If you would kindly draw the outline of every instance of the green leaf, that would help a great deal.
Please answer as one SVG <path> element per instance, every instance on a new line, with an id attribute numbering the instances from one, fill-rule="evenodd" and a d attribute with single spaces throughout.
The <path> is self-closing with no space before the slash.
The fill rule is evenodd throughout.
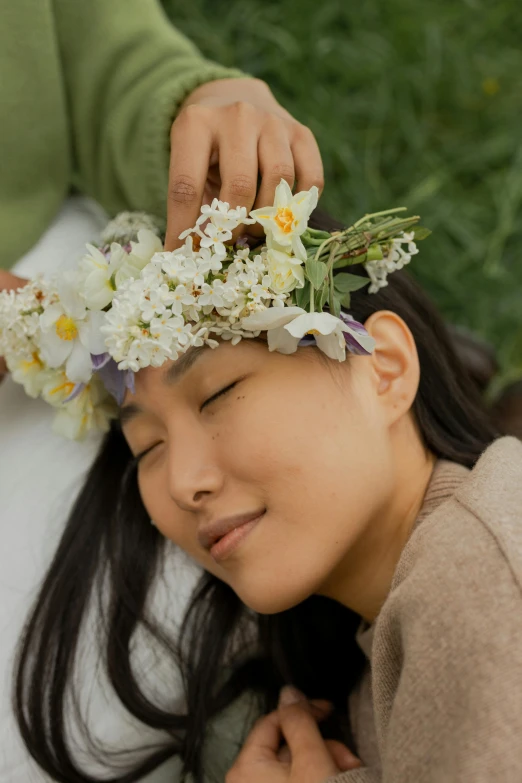
<path id="1" fill-rule="evenodd" d="M 325 231 L 318 230 L 307 228 L 303 234 L 301 235 L 301 239 L 303 243 L 307 248 L 311 246 L 316 248 L 322 244 L 325 240 L 330 238 L 330 233 Z"/>
<path id="2" fill-rule="evenodd" d="M 333 266 L 334 269 L 343 268 L 358 264 L 365 263 L 368 259 L 367 254 L 358 256 L 350 257 L 345 258 L 341 257 L 337 260 L 335 262 Z"/>
<path id="3" fill-rule="evenodd" d="M 306 236 L 307 234 L 311 237 L 315 239 L 319 239 L 323 240 L 323 241 L 331 237 L 331 233 L 323 230 L 315 229 L 308 227 L 302 236 Z"/>
<path id="4" fill-rule="evenodd" d="M 308 282 L 305 282 L 305 286 L 302 288 L 296 288 L 294 292 L 295 294 L 296 305 L 306 310 L 310 302 L 310 286 Z"/>
<path id="5" fill-rule="evenodd" d="M 341 310 L 341 301 L 338 297 L 334 295 L 333 299 L 333 303 L 331 299 L 329 303 L 330 311 L 334 316 L 339 317 Z"/>
<path id="6" fill-rule="evenodd" d="M 347 291 L 342 297 L 340 301 L 341 305 L 346 308 L 349 308 L 351 304 L 351 294 Z"/>
<path id="7" fill-rule="evenodd" d="M 334 276 L 334 286 L 337 291 L 341 293 L 346 293 L 358 290 L 370 283 L 369 278 L 347 273 L 341 273 Z"/>
<path id="8" fill-rule="evenodd" d="M 433 232 L 429 229 L 421 226 L 417 226 L 414 230 L 414 237 L 415 241 L 420 241 L 428 237 Z"/>
<path id="9" fill-rule="evenodd" d="M 329 286 L 324 284 L 320 292 L 318 306 L 318 310 L 321 311 L 323 310 L 324 306 L 327 301 L 329 297 Z"/>
<path id="10" fill-rule="evenodd" d="M 317 289 L 320 289 L 327 275 L 327 267 L 325 263 L 308 259 L 305 264 L 306 274 L 313 286 Z"/>

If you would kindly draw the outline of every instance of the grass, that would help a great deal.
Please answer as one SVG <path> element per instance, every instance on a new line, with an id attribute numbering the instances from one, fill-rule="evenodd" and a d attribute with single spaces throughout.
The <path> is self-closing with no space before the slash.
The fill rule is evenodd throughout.
<path id="1" fill-rule="evenodd" d="M 278 99 L 298 119 L 312 128 L 322 150 L 327 182 L 322 205 L 339 218 L 349 222 L 367 212 L 401 204 L 422 216 L 422 223 L 435 232 L 423 245 L 412 269 L 449 321 L 471 329 L 495 345 L 501 362 L 503 382 L 522 374 L 522 47 L 522 17 L 514 0 L 424 0 L 420 3 L 409 0 L 215 0 L 163 0 L 173 23 L 188 35 L 210 59 L 238 67 L 267 81 Z"/>

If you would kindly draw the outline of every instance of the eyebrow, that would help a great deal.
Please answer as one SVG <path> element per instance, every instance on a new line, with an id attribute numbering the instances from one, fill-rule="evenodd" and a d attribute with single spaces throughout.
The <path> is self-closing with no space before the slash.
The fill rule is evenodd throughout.
<path id="1" fill-rule="evenodd" d="M 167 385 L 171 385 L 179 381 L 182 376 L 193 366 L 202 353 L 209 350 L 208 346 L 204 345 L 203 346 L 192 348 L 185 353 L 170 366 L 165 375 L 163 380 Z"/>
<path id="2" fill-rule="evenodd" d="M 184 374 L 194 365 L 203 352 L 209 350 L 208 346 L 204 345 L 203 346 L 192 348 L 184 354 L 172 364 L 166 372 L 163 378 L 163 382 L 169 386 L 179 381 Z M 144 411 L 137 403 L 130 403 L 123 406 L 120 410 L 119 418 L 120 426 L 124 425 Z"/>

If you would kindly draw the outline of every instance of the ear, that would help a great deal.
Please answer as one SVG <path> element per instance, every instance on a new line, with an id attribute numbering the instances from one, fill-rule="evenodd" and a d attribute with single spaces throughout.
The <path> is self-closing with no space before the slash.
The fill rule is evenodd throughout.
<path id="1" fill-rule="evenodd" d="M 410 410 L 418 389 L 420 374 L 419 361 L 415 341 L 407 324 L 396 314 L 390 311 L 384 310 L 375 313 L 366 321 L 365 326 L 368 332 L 376 340 L 376 346 L 370 358 L 377 394 L 387 410 L 388 423 L 393 424 Z"/>

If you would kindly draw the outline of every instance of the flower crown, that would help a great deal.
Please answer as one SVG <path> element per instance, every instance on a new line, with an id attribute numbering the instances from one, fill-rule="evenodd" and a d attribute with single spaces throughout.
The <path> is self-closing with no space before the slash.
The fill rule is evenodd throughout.
<path id="1" fill-rule="evenodd" d="M 177 251 L 163 251 L 162 226 L 145 213 L 123 213 L 108 224 L 98 246 L 89 244 L 76 269 L 53 279 L 36 279 L 17 291 L 0 292 L 0 349 L 15 382 L 21 383 L 30 397 L 41 397 L 58 410 L 52 429 L 69 438 L 81 438 L 91 429 L 106 431 L 127 389 L 134 389 L 134 373 L 148 366 L 158 367 L 195 346 L 218 347 L 219 339 L 237 342 L 267 332 L 268 349 L 290 354 L 300 345 L 314 344 L 333 360 L 344 361 L 347 352 L 370 355 L 375 345 L 363 326 L 340 308 L 350 308 L 350 293 L 368 285 L 370 294 L 387 285 L 387 275 L 407 264 L 418 251 L 415 242 L 431 233 L 417 226 L 418 217 L 399 217 L 400 208 L 365 216 L 348 229 L 331 233 L 308 228 L 308 220 L 318 201 L 317 187 L 293 195 L 284 179 L 276 189 L 274 206 L 247 212 L 245 207 L 229 208 L 229 204 L 215 199 L 211 205 L 203 205 L 195 226 L 179 236 L 186 241 Z M 232 232 L 238 225 L 257 223 L 263 225 L 267 243 L 251 250 L 245 237 L 231 245 Z M 368 276 L 336 271 L 361 263 Z"/>

